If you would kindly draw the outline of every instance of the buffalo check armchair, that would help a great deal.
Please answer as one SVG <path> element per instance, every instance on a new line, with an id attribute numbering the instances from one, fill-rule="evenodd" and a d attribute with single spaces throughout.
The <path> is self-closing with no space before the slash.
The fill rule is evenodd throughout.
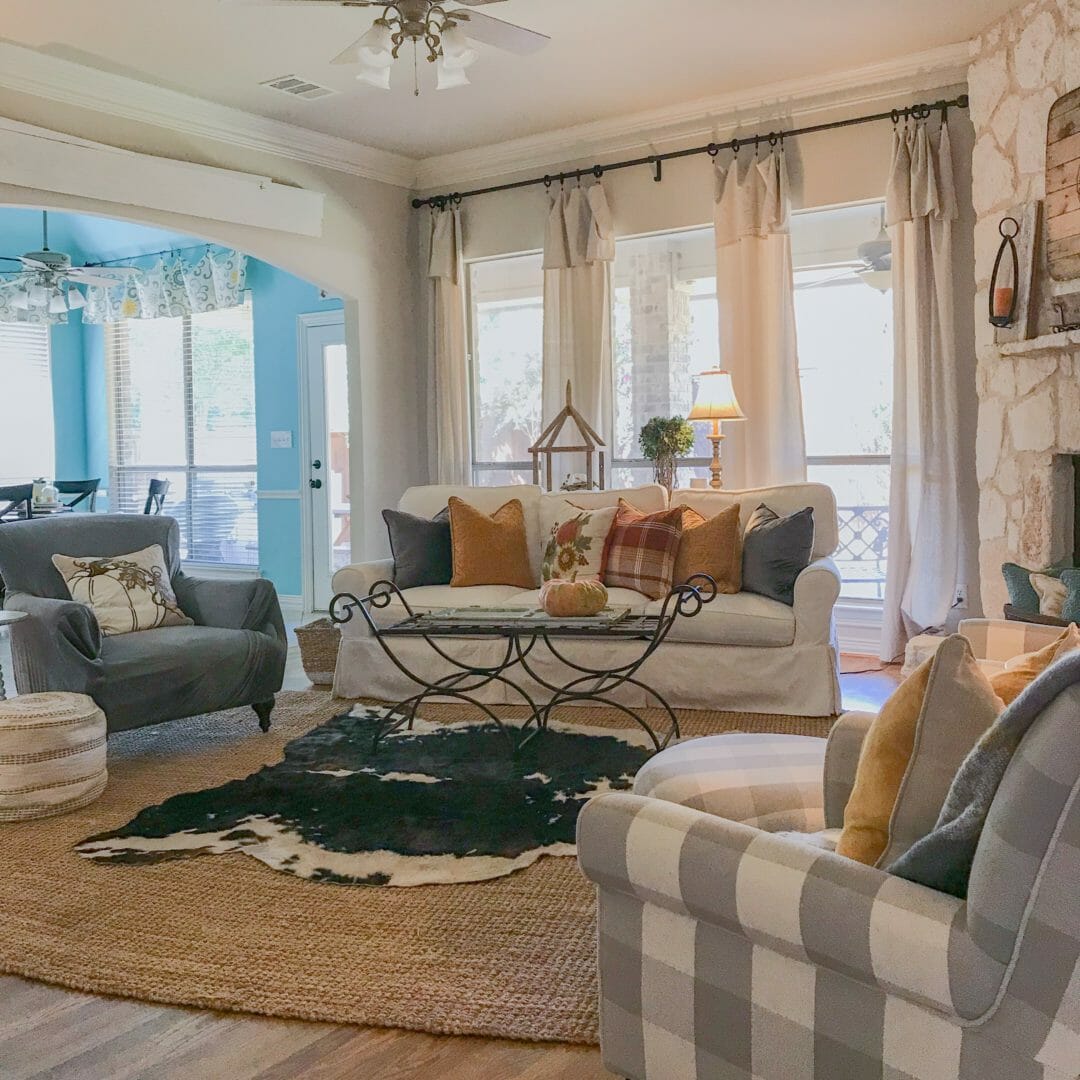
<path id="1" fill-rule="evenodd" d="M 598 886 L 601 1039 L 604 1064 L 618 1076 L 642 1080 L 1077 1080 L 1080 1064 L 1080 685 L 1071 685 L 1045 708 L 1022 742 L 998 790 L 978 848 L 965 901 L 843 858 L 804 839 L 774 832 L 839 828 L 869 716 L 853 713 L 839 721 L 828 742 L 791 736 L 725 735 L 683 743 L 652 758 L 630 792 L 605 795 L 590 802 L 579 818 L 579 860 L 584 873 Z"/>

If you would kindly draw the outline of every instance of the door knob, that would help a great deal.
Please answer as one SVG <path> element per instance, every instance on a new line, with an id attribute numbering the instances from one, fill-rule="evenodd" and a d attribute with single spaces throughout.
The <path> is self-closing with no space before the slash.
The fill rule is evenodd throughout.
<path id="1" fill-rule="evenodd" d="M 317 469 L 322 469 L 322 463 L 321 459 L 315 459 L 312 463 L 312 468 Z"/>
<path id="2" fill-rule="evenodd" d="M 309 483 L 311 488 L 316 489 L 322 489 L 323 484 L 321 479 L 313 479 L 309 481 Z"/>

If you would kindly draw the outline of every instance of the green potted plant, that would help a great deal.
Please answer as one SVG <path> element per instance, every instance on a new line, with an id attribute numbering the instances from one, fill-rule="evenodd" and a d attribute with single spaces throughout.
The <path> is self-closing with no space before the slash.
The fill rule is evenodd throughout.
<path id="1" fill-rule="evenodd" d="M 678 457 L 685 457 L 693 448 L 695 440 L 694 428 L 682 415 L 668 418 L 654 417 L 640 430 L 639 441 L 643 455 L 654 464 L 656 481 L 664 486 L 670 495 L 674 484 Z"/>

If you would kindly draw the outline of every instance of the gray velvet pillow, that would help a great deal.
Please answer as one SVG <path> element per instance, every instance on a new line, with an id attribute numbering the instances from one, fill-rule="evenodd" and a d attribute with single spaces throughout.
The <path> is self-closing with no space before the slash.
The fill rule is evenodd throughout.
<path id="1" fill-rule="evenodd" d="M 382 513 L 388 529 L 390 544 L 395 566 L 394 581 L 401 590 L 429 585 L 449 585 L 452 578 L 452 551 L 449 509 L 445 508 L 434 519 L 427 519 L 401 511 L 386 509 Z"/>
<path id="2" fill-rule="evenodd" d="M 813 507 L 808 507 L 782 518 L 762 503 L 749 518 L 743 540 L 743 590 L 757 593 L 793 606 L 795 579 L 811 562 L 814 540 Z"/>

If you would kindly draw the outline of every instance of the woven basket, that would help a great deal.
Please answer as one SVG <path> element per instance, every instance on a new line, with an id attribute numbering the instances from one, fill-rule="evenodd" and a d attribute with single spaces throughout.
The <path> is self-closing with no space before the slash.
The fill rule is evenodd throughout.
<path id="1" fill-rule="evenodd" d="M 316 685 L 332 685 L 340 643 L 340 630 L 327 618 L 321 618 L 311 623 L 296 628 L 295 633 L 300 651 L 303 668 L 309 680 Z"/>

